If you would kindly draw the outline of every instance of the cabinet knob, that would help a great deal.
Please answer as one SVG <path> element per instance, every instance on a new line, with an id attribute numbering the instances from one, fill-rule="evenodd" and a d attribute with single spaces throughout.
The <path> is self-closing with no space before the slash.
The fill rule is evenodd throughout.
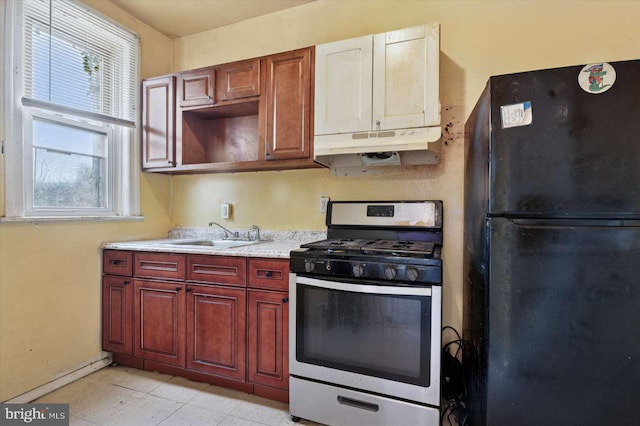
<path id="1" fill-rule="evenodd" d="M 182 287 L 176 287 L 175 290 L 177 292 L 181 291 Z"/>
<path id="2" fill-rule="evenodd" d="M 131 282 L 129 280 L 125 280 L 124 282 L 123 280 L 123 285 L 127 285 Z"/>
<path id="3" fill-rule="evenodd" d="M 289 299 L 288 297 L 284 297 L 282 300 L 282 303 L 286 303 L 290 300 Z"/>
<path id="4" fill-rule="evenodd" d="M 185 291 L 187 292 L 187 293 L 192 291 L 192 288 L 187 287 Z"/>
<path id="5" fill-rule="evenodd" d="M 271 276 L 272 278 L 272 271 L 266 271 L 265 274 L 265 276 L 270 278 Z"/>

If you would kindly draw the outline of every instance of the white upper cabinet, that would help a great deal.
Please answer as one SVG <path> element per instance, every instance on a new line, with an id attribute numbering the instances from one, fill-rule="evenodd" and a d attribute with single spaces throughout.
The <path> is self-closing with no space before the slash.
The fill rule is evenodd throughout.
<path id="1" fill-rule="evenodd" d="M 321 135 L 440 126 L 439 85 L 439 24 L 430 24 L 320 45 L 316 47 L 315 100 L 315 135 Z"/>
<path id="2" fill-rule="evenodd" d="M 315 101 L 315 115 L 314 120 L 315 134 L 328 134 L 370 130 L 372 115 L 371 111 L 373 71 L 372 67 L 373 49 L 373 35 L 367 36 L 316 46 Z"/>

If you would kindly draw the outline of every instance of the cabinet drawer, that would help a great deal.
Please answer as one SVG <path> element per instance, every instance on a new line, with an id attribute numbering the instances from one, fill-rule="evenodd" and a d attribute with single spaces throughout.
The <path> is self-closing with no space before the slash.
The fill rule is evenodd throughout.
<path id="1" fill-rule="evenodd" d="M 185 276 L 185 255 L 165 253 L 134 253 L 134 275 L 138 277 L 159 278 L 184 280 Z"/>
<path id="2" fill-rule="evenodd" d="M 132 276 L 132 252 L 128 251 L 112 250 L 105 250 L 103 254 L 103 274 Z"/>
<path id="3" fill-rule="evenodd" d="M 254 287 L 278 290 L 283 290 L 288 291 L 289 260 L 283 259 L 249 259 L 249 286 Z"/>
<path id="4" fill-rule="evenodd" d="M 213 256 L 203 256 L 191 255 L 187 257 L 187 280 L 209 283 L 233 285 L 234 286 L 246 286 L 246 262 L 245 258 L 237 257 Z"/>

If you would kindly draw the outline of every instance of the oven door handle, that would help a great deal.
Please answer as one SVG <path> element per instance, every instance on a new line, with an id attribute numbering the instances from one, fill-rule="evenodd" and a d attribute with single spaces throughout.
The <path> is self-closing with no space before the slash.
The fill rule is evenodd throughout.
<path id="1" fill-rule="evenodd" d="M 432 296 L 432 287 L 415 287 L 393 286 L 362 284 L 357 284 L 341 282 L 322 280 L 306 277 L 296 276 L 296 284 L 303 284 L 311 286 L 325 288 L 333 290 L 338 290 L 361 293 L 376 294 L 402 295 L 413 296 Z"/>

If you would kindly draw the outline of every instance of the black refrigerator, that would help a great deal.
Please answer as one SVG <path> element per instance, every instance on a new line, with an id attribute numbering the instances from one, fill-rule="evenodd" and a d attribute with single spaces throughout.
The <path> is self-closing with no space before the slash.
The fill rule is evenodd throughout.
<path id="1" fill-rule="evenodd" d="M 640 425 L 640 59 L 551 69 L 491 77 L 465 126 L 464 310 L 463 325 L 468 416 L 463 424 L 487 426 Z"/>

